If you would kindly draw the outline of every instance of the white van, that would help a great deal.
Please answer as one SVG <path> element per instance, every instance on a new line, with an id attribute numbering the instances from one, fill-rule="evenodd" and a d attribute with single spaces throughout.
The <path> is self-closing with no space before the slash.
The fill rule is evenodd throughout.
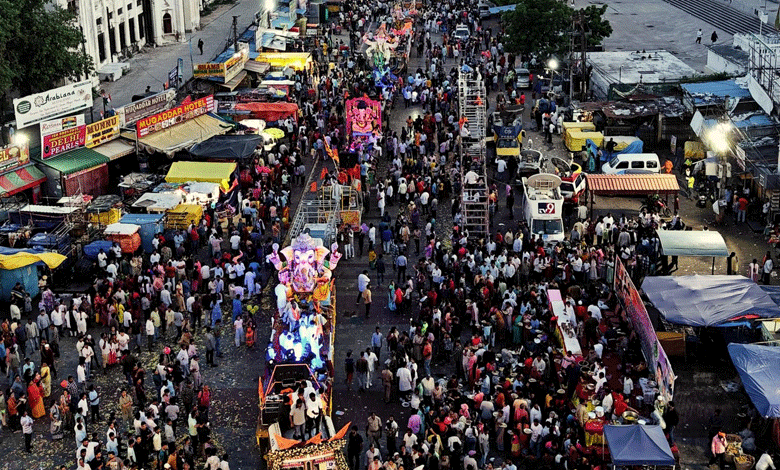
<path id="1" fill-rule="evenodd" d="M 621 174 L 644 173 L 660 173 L 661 167 L 657 154 L 653 153 L 641 153 L 637 154 L 617 154 L 609 161 L 603 164 L 601 169 L 604 174 Z"/>

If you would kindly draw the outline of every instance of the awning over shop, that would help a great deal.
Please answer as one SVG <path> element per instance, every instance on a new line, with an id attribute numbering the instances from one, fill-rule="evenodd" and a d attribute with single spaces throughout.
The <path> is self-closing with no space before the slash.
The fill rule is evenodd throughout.
<path id="1" fill-rule="evenodd" d="M 10 196 L 30 188 L 38 185 L 47 178 L 38 168 L 33 165 L 28 166 L 11 171 L 0 176 L 0 194 L 4 197 Z"/>
<path id="2" fill-rule="evenodd" d="M 232 91 L 246 78 L 247 74 L 247 70 L 242 70 L 227 83 L 218 83 L 218 86 L 225 88 Z"/>
<path id="3" fill-rule="evenodd" d="M 703 327 L 716 326 L 738 319 L 769 318 L 780 316 L 780 310 L 771 297 L 754 282 L 746 277 L 731 275 L 690 275 L 686 276 L 660 276 L 646 277 L 642 285 L 642 289 L 652 303 L 669 323 L 691 326 Z"/>
<path id="4" fill-rule="evenodd" d="M 199 162 L 174 162 L 165 178 L 166 182 L 173 183 L 184 183 L 196 181 L 201 182 L 211 182 L 220 184 L 223 190 L 229 189 L 231 176 L 236 169 L 237 163 Z"/>
<path id="5" fill-rule="evenodd" d="M 93 148 L 97 152 L 105 156 L 112 161 L 130 154 L 135 153 L 135 146 L 131 143 L 121 139 L 116 139 Z"/>
<path id="6" fill-rule="evenodd" d="M 37 253 L 19 252 L 11 255 L 0 254 L 0 270 L 13 270 L 33 264 L 40 263 L 46 264 L 49 268 L 54 269 L 67 259 L 65 256 L 58 253 L 49 252 Z"/>
<path id="7" fill-rule="evenodd" d="M 675 460 L 670 447 L 662 429 L 657 425 L 605 425 L 603 430 L 610 452 L 612 463 L 616 466 L 638 466 L 642 465 L 665 466 L 675 466 Z"/>
<path id="8" fill-rule="evenodd" d="M 720 233 L 713 231 L 692 231 L 670 230 L 658 230 L 657 233 L 660 241 L 662 254 L 668 256 L 692 256 L 715 257 L 727 257 L 729 254 L 725 241 Z"/>
<path id="9" fill-rule="evenodd" d="M 780 347 L 755 344 L 741 344 L 733 343 L 728 345 L 728 350 L 733 363 L 739 374 L 746 392 L 761 415 L 766 418 L 780 418 L 780 387 L 776 384 L 780 383 L 780 370 L 777 366 L 780 362 Z"/>
<path id="10" fill-rule="evenodd" d="M 260 74 L 265 74 L 270 68 L 270 64 L 258 62 L 251 60 L 246 62 L 244 66 L 244 70 L 255 73 Z"/>
<path id="11" fill-rule="evenodd" d="M 240 160 L 252 156 L 257 145 L 263 145 L 264 139 L 258 135 L 226 135 L 224 136 L 215 136 L 201 143 L 195 145 L 188 150 L 191 155 L 197 159 Z"/>
<path id="12" fill-rule="evenodd" d="M 209 114 L 200 116 L 176 125 L 138 140 L 139 144 L 153 151 L 164 153 L 170 155 L 185 148 L 208 139 L 216 135 L 220 135 L 225 133 L 232 128 L 232 125 L 223 120 Z"/>
<path id="13" fill-rule="evenodd" d="M 36 161 L 58 171 L 64 175 L 68 175 L 104 164 L 110 162 L 109 158 L 91 148 L 82 147 L 44 160 L 37 158 L 32 158 Z"/>
<path id="14" fill-rule="evenodd" d="M 132 207 L 145 209 L 149 212 L 164 212 L 174 208 L 183 202 L 183 195 L 175 192 L 158 192 L 160 193 L 147 192 L 138 198 L 132 205 Z"/>
<path id="15" fill-rule="evenodd" d="M 653 194 L 676 194 L 679 190 L 679 184 L 675 175 L 669 174 L 628 174 L 616 175 L 588 174 L 587 181 L 589 191 L 593 194 L 600 195 L 625 196 L 629 196 Z"/>
<path id="16" fill-rule="evenodd" d="M 250 102 L 248 103 L 237 103 L 235 107 L 235 111 L 249 111 L 253 118 L 261 119 L 267 122 L 272 122 L 292 116 L 297 120 L 298 105 L 294 103 L 278 102 Z"/>

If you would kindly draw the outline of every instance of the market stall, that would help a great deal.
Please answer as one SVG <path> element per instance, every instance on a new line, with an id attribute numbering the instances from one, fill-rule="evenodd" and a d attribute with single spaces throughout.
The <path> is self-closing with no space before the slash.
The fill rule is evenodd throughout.
<path id="1" fill-rule="evenodd" d="M 165 182 L 172 183 L 205 182 L 219 183 L 221 189 L 225 192 L 229 191 L 236 180 L 235 173 L 237 167 L 237 163 L 205 162 L 174 162 L 165 178 Z"/>
<path id="2" fill-rule="evenodd" d="M 582 356 L 582 349 L 576 334 L 576 324 L 573 325 L 565 312 L 565 306 L 559 290 L 548 290 L 548 298 L 550 306 L 550 310 L 553 314 L 555 326 L 554 334 L 566 353 L 571 352 L 573 356 Z"/>
<path id="3" fill-rule="evenodd" d="M 156 235 L 164 231 L 164 214 L 126 214 L 118 221 L 124 224 L 133 224 L 140 227 L 139 233 L 144 251 L 148 253 L 154 252 L 153 240 Z"/>
<path id="4" fill-rule="evenodd" d="M 233 128 L 232 124 L 212 114 L 205 114 L 145 136 L 138 138 L 138 146 L 150 153 L 159 152 L 171 156 L 175 153 L 216 136 L 224 134 Z"/>
<path id="5" fill-rule="evenodd" d="M 617 467 L 646 466 L 674 466 L 676 462 L 673 453 L 661 427 L 656 425 L 605 425 L 604 430 L 604 436 L 610 452 L 613 466 Z"/>
<path id="6" fill-rule="evenodd" d="M 771 345 L 755 344 L 731 344 L 727 346 L 733 363 L 739 374 L 746 392 L 750 397 L 758 412 L 765 418 L 780 418 L 780 389 L 777 385 L 780 381 L 780 348 Z"/>
<path id="7" fill-rule="evenodd" d="M 132 208 L 145 210 L 150 213 L 163 213 L 174 208 L 183 203 L 184 199 L 183 194 L 174 192 L 147 192 L 142 195 L 132 204 Z"/>
<path id="8" fill-rule="evenodd" d="M 690 257 L 712 257 L 712 274 L 714 274 L 715 264 L 716 258 L 725 258 L 729 256 L 729 251 L 723 237 L 719 232 L 706 230 L 702 231 L 658 230 L 657 233 L 660 243 L 661 254 L 665 257 L 662 272 L 667 273 L 669 264 L 668 256 L 677 257 L 681 256 Z"/>
<path id="9" fill-rule="evenodd" d="M 298 111 L 298 106 L 296 103 L 278 102 L 243 102 L 241 103 L 236 103 L 234 108 L 236 112 L 247 111 L 246 118 L 260 119 L 269 122 L 273 122 L 291 117 L 297 121 Z M 242 119 L 243 115 L 237 115 L 236 120 Z"/>
<path id="10" fill-rule="evenodd" d="M 46 181 L 43 186 L 45 195 L 51 198 L 58 199 L 64 196 L 71 196 L 79 194 L 87 194 L 95 196 L 105 194 L 108 189 L 108 166 L 109 158 L 91 148 L 83 147 L 45 159 L 41 159 L 39 149 L 36 157 L 35 149 L 31 152 L 38 168 L 46 177 Z"/>
<path id="11" fill-rule="evenodd" d="M 107 226 L 104 230 L 104 234 L 109 241 L 118 243 L 121 248 L 123 253 L 130 254 L 135 253 L 141 246 L 140 226 L 135 224 L 119 223 L 115 223 Z"/>
<path id="12" fill-rule="evenodd" d="M 243 161 L 253 156 L 255 149 L 263 144 L 263 139 L 256 135 L 218 135 L 189 148 L 188 151 L 193 158 L 197 160 L 222 160 Z"/>
<path id="13" fill-rule="evenodd" d="M 0 246 L 0 300 L 7 301 L 11 298 L 11 291 L 18 281 L 31 296 L 36 296 L 39 291 L 39 278 L 37 266 L 44 265 L 51 269 L 55 269 L 67 259 L 62 254 L 46 252 L 41 249 L 14 249 Z"/>
<path id="14" fill-rule="evenodd" d="M 778 317 L 780 310 L 771 297 L 754 282 L 746 277 L 731 275 L 689 275 L 687 276 L 662 276 L 645 278 L 642 288 L 650 301 L 669 323 L 699 327 L 713 326 L 741 319 L 769 318 Z"/>
<path id="15" fill-rule="evenodd" d="M 180 230 L 187 229 L 190 224 L 199 224 L 203 216 L 203 208 L 201 205 L 189 204 L 179 204 L 174 208 L 167 211 L 166 223 L 165 225 L 166 229 L 175 229 Z"/>

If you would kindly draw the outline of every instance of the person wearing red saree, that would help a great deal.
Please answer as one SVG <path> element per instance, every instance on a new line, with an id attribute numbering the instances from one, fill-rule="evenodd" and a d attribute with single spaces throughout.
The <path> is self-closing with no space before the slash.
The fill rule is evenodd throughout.
<path id="1" fill-rule="evenodd" d="M 41 380 L 40 375 L 36 375 L 36 379 L 32 381 L 28 387 L 28 400 L 31 411 L 31 415 L 35 419 L 45 416 L 46 410 L 43 401 L 43 388 L 40 382 Z"/>

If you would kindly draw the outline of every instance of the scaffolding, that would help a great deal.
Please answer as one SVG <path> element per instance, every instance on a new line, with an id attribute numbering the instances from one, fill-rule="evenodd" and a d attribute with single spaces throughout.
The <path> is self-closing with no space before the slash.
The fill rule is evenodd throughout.
<path id="1" fill-rule="evenodd" d="M 749 72 L 752 77 L 768 95 L 776 106 L 780 103 L 780 41 L 777 37 L 761 36 L 752 33 L 749 42 Z"/>
<path id="2" fill-rule="evenodd" d="M 468 132 L 461 132 L 459 138 L 460 164 L 462 188 L 461 211 L 464 230 L 468 231 L 469 237 L 488 238 L 490 231 L 488 187 L 485 161 L 486 157 L 484 138 L 486 130 L 487 119 L 485 86 L 480 74 L 476 72 L 468 72 L 461 70 L 458 81 L 458 92 L 460 117 L 463 125 L 468 126 Z"/>

